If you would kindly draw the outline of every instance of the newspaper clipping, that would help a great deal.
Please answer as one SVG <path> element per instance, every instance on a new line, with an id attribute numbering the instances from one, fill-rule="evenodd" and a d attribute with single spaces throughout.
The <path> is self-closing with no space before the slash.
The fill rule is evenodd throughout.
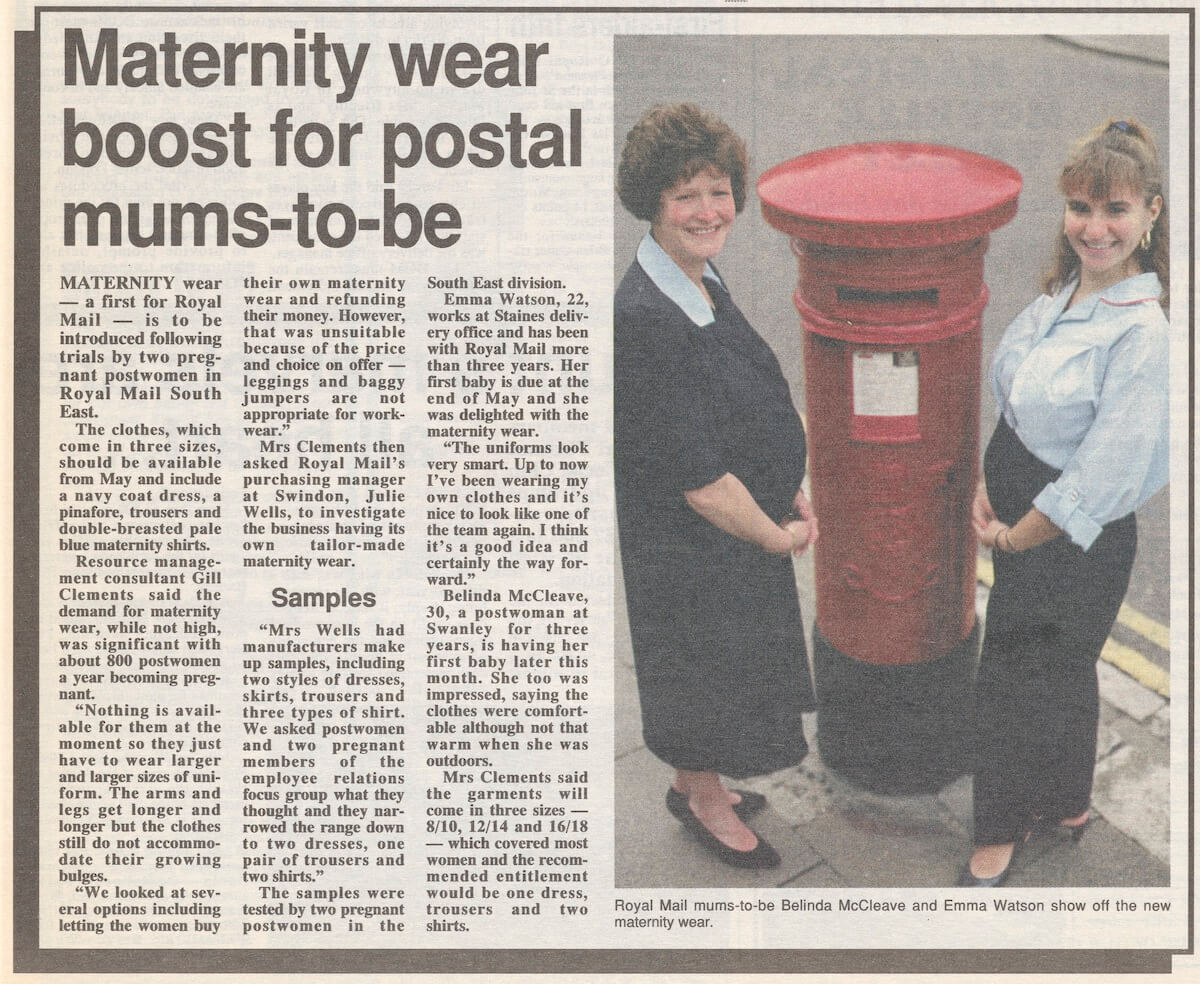
<path id="1" fill-rule="evenodd" d="M 1194 10 L 1188 5 L 947 10 L 717 3 L 650 8 L 475 4 L 461 7 L 24 6 L 14 12 L 14 972 L 18 974 L 333 972 L 1186 972 L 1193 964 L 1190 375 Z M 1080 576 L 1112 597 L 1113 627 L 1092 594 L 1076 599 L 1094 635 L 1099 699 L 1085 721 L 1084 814 L 1030 815 L 988 886 L 980 857 L 982 772 L 972 786 L 976 663 L 1013 540 L 1039 544 L 1027 522 L 972 526 L 972 496 L 1000 411 L 989 368 L 1006 328 L 1038 297 L 1056 238 L 1073 249 L 1080 278 L 1125 262 L 1162 280 L 1148 295 L 1104 295 L 1101 313 L 1165 309 L 1171 330 L 1152 369 L 1162 403 L 1137 399 L 1111 427 L 1153 462 L 1163 480 L 1098 523 L 1137 511 L 1133 572 Z M 1162 187 L 1077 192 L 1059 186 L 1073 144 L 1111 120 L 1157 145 Z M 759 177 L 805 154 L 856 145 L 835 161 L 902 148 L 902 173 L 834 173 L 832 205 L 801 183 L 793 216 Z M 1123 383 L 1078 342 L 1049 395 L 1094 372 L 1093 406 Z M 749 160 L 731 167 L 719 146 L 666 160 L 687 126 L 742 140 Z M 878 282 L 832 288 L 829 326 L 813 285 L 840 263 L 885 270 Z M 982 161 L 1010 181 L 986 208 L 958 204 Z M 1073 755 L 1074 698 L 1051 708 L 1055 765 Z M 967 247 L 974 309 L 962 323 L 944 316 Z M 944 432 L 950 451 L 931 450 L 948 492 L 905 483 Z M 766 499 L 793 431 L 800 450 L 778 511 Z M 943 542 L 968 559 L 946 577 L 917 556 Z M 895 338 L 859 336 L 873 305 L 892 306 Z M 1106 473 L 1142 468 L 1108 439 Z M 638 496 L 680 477 L 659 513 Z M 675 166 L 640 209 L 634 185 Z M 938 285 L 914 290 L 894 272 L 908 264 Z M 730 478 L 749 506 L 713 497 Z M 864 189 L 879 213 L 847 215 Z M 705 357 L 736 367 L 714 384 Z M 1025 754 L 1000 738 L 1002 766 Z"/>

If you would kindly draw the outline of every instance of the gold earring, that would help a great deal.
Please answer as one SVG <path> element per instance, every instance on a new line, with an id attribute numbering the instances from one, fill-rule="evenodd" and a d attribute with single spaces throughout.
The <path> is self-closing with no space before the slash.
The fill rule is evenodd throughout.
<path id="1" fill-rule="evenodd" d="M 1152 241 L 1152 235 L 1153 223 L 1151 223 L 1139 241 L 1139 245 L 1143 250 L 1148 251 L 1151 249 Z"/>

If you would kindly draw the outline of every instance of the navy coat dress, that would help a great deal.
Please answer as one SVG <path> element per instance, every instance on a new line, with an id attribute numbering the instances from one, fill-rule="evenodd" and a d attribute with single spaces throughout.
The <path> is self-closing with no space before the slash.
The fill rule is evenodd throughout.
<path id="1" fill-rule="evenodd" d="M 717 282 L 707 284 L 715 305 L 714 322 L 700 328 L 633 262 L 615 296 L 614 434 L 617 511 L 628 611 L 646 742 L 652 752 L 675 768 L 718 772 L 734 778 L 759 775 L 798 763 L 807 752 L 800 712 L 815 708 L 791 558 L 771 554 L 712 525 L 688 505 L 683 494 L 732 472 L 772 520 L 786 517 L 805 473 L 805 433 L 776 358 Z"/>

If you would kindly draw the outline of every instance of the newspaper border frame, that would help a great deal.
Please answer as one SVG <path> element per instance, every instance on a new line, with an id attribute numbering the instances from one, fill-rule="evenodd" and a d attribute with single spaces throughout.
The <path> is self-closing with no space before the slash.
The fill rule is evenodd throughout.
<path id="1" fill-rule="evenodd" d="M 13 299 L 13 802 L 12 969 L 14 973 L 172 973 L 185 960 L 191 973 L 655 973 L 1054 973 L 1170 973 L 1173 954 L 1195 954 L 1195 673 L 1190 676 L 1188 694 L 1188 944 L 1186 949 L 970 949 L 726 950 L 692 949 L 435 949 L 413 948 L 337 949 L 103 949 L 41 947 L 39 913 L 39 627 L 38 622 L 40 422 L 40 198 L 41 14 L 74 12 L 183 13 L 428 13 L 711 14 L 870 14 L 881 10 L 864 5 L 678 6 L 586 5 L 494 6 L 471 3 L 451 5 L 348 6 L 249 4 L 232 6 L 172 5 L 36 5 L 33 30 L 14 31 Z M 1104 6 L 1105 13 L 1186 15 L 1188 20 L 1188 189 L 1196 188 L 1195 146 L 1196 8 L 1187 7 Z M 1188 413 L 1188 659 L 1195 657 L 1195 414 Z M 889 14 L 979 14 L 998 15 L 1079 13 L 1078 6 L 970 7 L 884 7 Z M 1196 406 L 1195 299 L 1188 309 L 1189 407 Z M 1196 223 L 1188 222 L 1187 262 L 1194 273 Z"/>

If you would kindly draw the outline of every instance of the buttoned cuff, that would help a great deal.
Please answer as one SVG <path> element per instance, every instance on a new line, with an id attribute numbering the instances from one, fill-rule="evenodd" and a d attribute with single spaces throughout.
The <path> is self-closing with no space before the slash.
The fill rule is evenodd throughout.
<path id="1" fill-rule="evenodd" d="M 1033 506 L 1043 513 L 1068 536 L 1070 540 L 1086 551 L 1101 533 L 1103 526 L 1085 513 L 1082 507 L 1082 496 L 1079 490 L 1075 488 L 1059 489 L 1054 483 L 1045 487 L 1033 501 Z"/>

